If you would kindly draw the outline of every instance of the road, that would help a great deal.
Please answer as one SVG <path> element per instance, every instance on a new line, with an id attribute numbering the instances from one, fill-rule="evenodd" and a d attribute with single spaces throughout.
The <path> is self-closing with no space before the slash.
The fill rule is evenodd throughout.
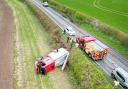
<path id="1" fill-rule="evenodd" d="M 33 4 L 35 5 L 47 15 L 48 15 L 48 17 L 58 25 L 62 30 L 66 27 L 68 26 L 72 26 L 75 30 L 77 34 L 76 37 L 78 36 L 87 35 L 92 35 L 88 33 L 84 30 L 80 28 L 71 22 L 67 19 L 65 18 L 61 15 L 55 11 L 51 8 L 50 7 L 46 7 L 42 6 L 42 5 L 39 1 L 35 0 L 32 0 Z M 109 54 L 108 54 L 106 59 L 101 61 L 96 61 L 95 63 L 105 72 L 110 76 L 112 69 L 117 68 L 115 67 L 120 67 L 124 69 L 124 70 L 128 72 L 128 59 L 124 58 L 123 56 L 116 52 L 112 49 L 111 48 L 110 46 L 109 49 Z M 97 44 L 102 45 L 106 45 L 104 44 L 100 41 L 98 39 Z M 74 39 L 75 39 L 75 37 L 71 37 Z"/>

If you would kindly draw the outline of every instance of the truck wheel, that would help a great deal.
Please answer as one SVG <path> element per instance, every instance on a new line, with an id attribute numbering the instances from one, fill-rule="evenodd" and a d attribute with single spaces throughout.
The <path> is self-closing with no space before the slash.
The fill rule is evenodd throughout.
<path id="1" fill-rule="evenodd" d="M 64 29 L 64 35 L 66 31 Z"/>
<path id="2" fill-rule="evenodd" d="M 128 89 L 128 87 L 124 86 L 123 87 L 124 89 Z"/>

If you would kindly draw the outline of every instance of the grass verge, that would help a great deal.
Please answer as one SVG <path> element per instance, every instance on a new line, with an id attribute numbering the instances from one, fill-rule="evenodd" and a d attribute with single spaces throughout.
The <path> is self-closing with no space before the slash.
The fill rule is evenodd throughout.
<path id="1" fill-rule="evenodd" d="M 13 85 L 13 89 L 57 89 L 61 88 L 57 85 L 60 81 L 62 86 L 63 82 L 69 85 L 67 77 L 63 76 L 65 80 L 58 78 L 59 81 L 57 82 L 51 78 L 56 77 L 57 79 L 57 74 L 60 75 L 62 74 L 64 75 L 67 73 L 63 74 L 59 69 L 59 73 L 55 70 L 54 72 L 56 72 L 56 75 L 54 74 L 44 76 L 35 74 L 34 69 L 34 64 L 37 57 L 45 55 L 45 54 L 51 50 L 52 50 L 53 44 L 52 46 L 50 42 L 54 42 L 52 40 L 52 35 L 46 32 L 45 28 L 43 27 L 42 26 L 35 16 L 27 6 L 23 3 L 17 0 L 7 0 L 7 1 L 11 7 L 12 7 L 15 19 L 16 28 L 15 45 L 15 55 L 14 60 Z M 72 88 L 67 87 L 70 89 Z"/>
<path id="2" fill-rule="evenodd" d="M 93 63 L 89 61 L 87 57 L 84 55 L 82 51 L 81 51 L 77 48 L 76 48 L 72 50 L 69 57 L 69 61 L 68 66 L 67 68 L 71 77 L 70 77 L 74 85 L 75 89 L 114 89 L 113 84 L 110 78 L 98 68 Z"/>

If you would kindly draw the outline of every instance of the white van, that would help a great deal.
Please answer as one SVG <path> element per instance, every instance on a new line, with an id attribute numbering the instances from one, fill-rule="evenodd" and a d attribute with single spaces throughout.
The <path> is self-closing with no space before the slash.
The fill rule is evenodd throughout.
<path id="1" fill-rule="evenodd" d="M 44 2 L 43 5 L 44 7 L 48 7 L 48 3 L 46 2 Z"/>
<path id="2" fill-rule="evenodd" d="M 126 71 L 119 67 L 118 67 L 114 69 L 111 74 L 112 78 L 113 78 L 118 81 L 119 81 L 120 85 L 121 85 L 125 88 L 123 89 L 128 89 L 128 73 Z"/>

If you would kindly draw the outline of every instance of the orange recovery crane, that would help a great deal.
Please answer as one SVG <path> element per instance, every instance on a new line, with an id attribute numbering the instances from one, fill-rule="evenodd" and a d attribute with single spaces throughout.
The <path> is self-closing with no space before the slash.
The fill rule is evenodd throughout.
<path id="1" fill-rule="evenodd" d="M 80 36 L 82 37 L 78 37 L 77 36 L 76 41 L 81 49 L 87 53 L 89 57 L 96 61 L 97 60 L 101 59 L 105 59 L 107 55 L 108 51 L 108 47 L 99 41 L 95 38 L 91 36 Z"/>

